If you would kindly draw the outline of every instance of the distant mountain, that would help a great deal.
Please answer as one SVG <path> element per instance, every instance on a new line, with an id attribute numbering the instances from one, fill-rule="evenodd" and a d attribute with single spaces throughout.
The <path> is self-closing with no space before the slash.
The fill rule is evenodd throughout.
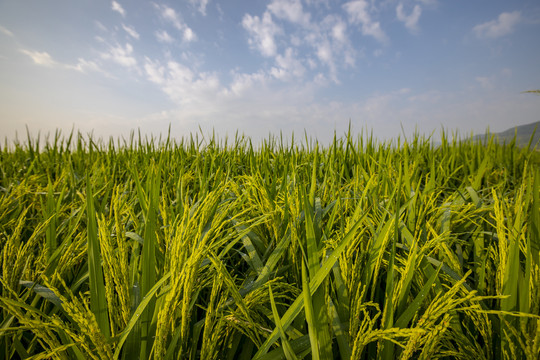
<path id="1" fill-rule="evenodd" d="M 499 133 L 489 133 L 492 135 L 501 143 L 510 143 L 516 136 L 516 144 L 519 146 L 527 146 L 534 132 L 534 135 L 531 146 L 534 147 L 540 140 L 540 121 L 533 123 L 514 127 Z M 474 139 L 484 140 L 486 135 L 475 135 Z M 539 145 L 536 150 L 540 149 L 540 143 Z"/>

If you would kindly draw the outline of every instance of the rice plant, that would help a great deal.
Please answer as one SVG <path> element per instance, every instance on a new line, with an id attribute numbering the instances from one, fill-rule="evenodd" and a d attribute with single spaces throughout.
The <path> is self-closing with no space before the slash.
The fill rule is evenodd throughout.
<path id="1" fill-rule="evenodd" d="M 534 144 L 519 149 L 514 142 L 501 145 L 487 135 L 485 140 L 461 139 L 443 132 L 440 146 L 419 135 L 386 143 L 350 131 L 326 146 L 307 138 L 300 142 L 271 136 L 256 147 L 247 136 L 236 135 L 233 140 L 194 136 L 181 139 L 144 137 L 134 132 L 129 138 L 103 140 L 73 132 L 43 139 L 31 136 L 0 147 L 0 358 L 18 359 L 540 359 L 540 162 Z"/>

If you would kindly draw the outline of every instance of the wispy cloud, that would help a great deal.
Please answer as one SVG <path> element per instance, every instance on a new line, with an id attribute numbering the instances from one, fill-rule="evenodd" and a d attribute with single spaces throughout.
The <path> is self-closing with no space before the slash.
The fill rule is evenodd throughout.
<path id="1" fill-rule="evenodd" d="M 102 68 L 99 64 L 94 61 L 88 60 L 82 58 L 78 58 L 77 63 L 78 64 L 72 65 L 65 65 L 66 68 L 74 70 L 82 73 L 87 74 L 91 72 L 96 72 L 101 73 L 107 77 L 110 78 L 114 78 L 113 76 L 106 71 L 102 69 Z"/>
<path id="2" fill-rule="evenodd" d="M 80 72 L 85 73 L 89 71 L 99 71 L 101 70 L 99 66 L 96 62 L 92 61 L 84 60 L 86 59 L 79 58 L 77 64 L 70 67 L 72 68 L 72 69 Z"/>
<path id="3" fill-rule="evenodd" d="M 513 32 L 515 27 L 521 20 L 521 11 L 515 11 L 513 12 L 505 12 L 500 14 L 497 19 L 477 25 L 472 29 L 475 34 L 478 39 L 490 38 L 498 38 L 509 34 Z"/>
<path id="4" fill-rule="evenodd" d="M 388 37 L 382 29 L 380 23 L 372 20 L 369 10 L 369 4 L 367 0 L 354 0 L 344 4 L 343 7 L 348 14 L 350 22 L 354 24 L 361 24 L 361 31 L 363 35 L 368 35 L 373 37 L 377 40 L 383 43 L 388 42 Z"/>
<path id="5" fill-rule="evenodd" d="M 174 27 L 178 30 L 182 32 L 182 37 L 184 41 L 189 42 L 196 41 L 197 37 L 195 33 L 188 25 L 184 23 L 180 15 L 172 8 L 165 5 L 153 4 L 159 12 L 161 17 L 168 22 Z"/>
<path id="6" fill-rule="evenodd" d="M 192 5 L 196 7 L 197 7 L 198 11 L 204 16 L 206 16 L 206 8 L 209 2 L 209 0 L 189 0 Z"/>
<path id="7" fill-rule="evenodd" d="M 228 90 L 224 90 L 225 94 L 231 94 L 234 96 L 238 97 L 242 96 L 246 94 L 255 87 L 259 88 L 265 85 L 268 80 L 268 76 L 262 71 L 258 71 L 258 72 L 250 74 L 242 73 L 233 73 L 233 80 L 230 85 Z"/>
<path id="8" fill-rule="evenodd" d="M 52 68 L 53 67 L 58 68 L 62 68 L 72 70 L 86 74 L 90 72 L 97 72 L 101 73 L 110 78 L 113 78 L 107 71 L 103 70 L 99 64 L 94 61 L 88 60 L 82 58 L 78 58 L 75 65 L 66 63 L 62 63 L 55 60 L 53 58 L 48 52 L 42 52 L 25 49 L 20 49 L 20 52 L 30 57 L 35 64 L 41 66 Z"/>
<path id="9" fill-rule="evenodd" d="M 125 17 L 126 13 L 123 7 L 116 1 L 112 1 L 112 5 L 111 6 L 112 10 L 117 12 L 124 17 Z"/>
<path id="10" fill-rule="evenodd" d="M 94 23 L 96 28 L 100 30 L 102 32 L 107 32 L 108 30 L 106 26 L 104 24 L 97 20 L 95 20 Z"/>
<path id="11" fill-rule="evenodd" d="M 122 24 L 122 28 L 132 37 L 135 39 L 139 39 L 139 37 L 140 37 L 138 33 L 133 26 L 129 26 L 124 24 Z"/>
<path id="12" fill-rule="evenodd" d="M 488 77 L 483 77 L 479 76 L 474 79 L 480 84 L 480 85 L 482 88 L 490 90 L 491 89 L 494 87 L 492 78 Z"/>
<path id="13" fill-rule="evenodd" d="M 147 57 L 145 59 L 145 63 L 144 67 L 148 80 L 156 84 L 161 85 L 165 82 L 165 67 L 160 64 L 158 60 L 154 61 Z"/>
<path id="14" fill-rule="evenodd" d="M 155 6 L 160 12 L 161 17 L 172 24 L 173 26 L 179 30 L 183 30 L 185 26 L 185 25 L 178 15 L 174 9 L 165 5 L 161 5 L 155 4 Z"/>
<path id="15" fill-rule="evenodd" d="M 0 32 L 10 37 L 13 37 L 14 35 L 11 31 L 6 28 L 2 26 L 0 26 Z"/>
<path id="16" fill-rule="evenodd" d="M 250 36 L 248 41 L 250 45 L 258 50 L 264 56 L 268 57 L 275 56 L 277 51 L 277 46 L 275 40 L 276 36 L 283 33 L 283 31 L 278 25 L 274 23 L 271 14 L 266 10 L 261 18 L 249 14 L 245 14 L 242 20 L 242 25 L 248 32 Z"/>
<path id="17" fill-rule="evenodd" d="M 186 28 L 183 32 L 183 36 L 182 37 L 185 42 L 191 42 L 196 40 L 196 35 L 191 28 L 187 27 Z"/>
<path id="18" fill-rule="evenodd" d="M 186 66 L 178 62 L 170 60 L 164 66 L 157 60 L 152 60 L 146 57 L 144 67 L 148 80 L 160 86 L 162 91 L 173 101 L 179 105 L 186 104 L 190 104 L 201 101 L 203 99 L 209 99 L 219 91 L 220 85 L 218 77 L 215 73 L 204 72 L 196 73 Z"/>
<path id="19" fill-rule="evenodd" d="M 270 72 L 272 76 L 280 80 L 284 81 L 288 81 L 297 78 L 302 78 L 305 72 L 305 68 L 300 61 L 296 58 L 296 54 L 292 48 L 287 48 L 284 55 L 276 55 L 276 65 L 278 66 L 272 68 Z"/>
<path id="20" fill-rule="evenodd" d="M 348 41 L 347 38 L 346 32 L 347 26 L 345 22 L 340 19 L 338 19 L 334 25 L 332 27 L 331 31 L 331 35 L 333 39 L 340 43 L 344 43 Z"/>
<path id="21" fill-rule="evenodd" d="M 293 23 L 297 23 L 306 26 L 310 23 L 310 14 L 305 12 L 304 11 L 300 0 L 273 0 L 268 6 L 268 8 L 276 17 L 281 19 L 285 19 Z"/>
<path id="22" fill-rule="evenodd" d="M 406 28 L 412 33 L 417 33 L 419 30 L 418 26 L 418 22 L 422 13 L 422 10 L 419 4 L 415 5 L 412 11 L 409 15 L 406 15 L 403 8 L 403 3 L 399 3 L 396 9 L 396 15 L 399 21 L 403 22 Z"/>
<path id="23" fill-rule="evenodd" d="M 158 42 L 167 43 L 173 43 L 174 41 L 174 39 L 167 31 L 163 30 L 159 30 L 154 33 Z"/>
<path id="24" fill-rule="evenodd" d="M 343 64 L 350 67 L 355 67 L 355 62 L 356 54 L 351 44 L 347 34 L 347 26 L 346 21 L 339 16 L 335 15 L 328 15 L 319 25 L 320 37 L 322 40 L 316 40 L 317 46 L 317 51 L 319 52 L 322 44 L 329 47 L 330 54 L 332 55 L 332 62 L 329 66 L 332 72 L 331 75 L 332 79 L 337 83 L 337 64 L 334 59 L 341 59 Z"/>
<path id="25" fill-rule="evenodd" d="M 101 56 L 103 59 L 110 60 L 124 67 L 129 68 L 135 69 L 137 66 L 137 61 L 133 55 L 133 49 L 132 44 L 126 43 L 125 47 L 121 47 L 123 46 L 118 44 L 116 47 L 111 47 L 108 53 L 105 53 Z"/>
<path id="26" fill-rule="evenodd" d="M 335 63 L 331 43 L 326 39 L 322 39 L 324 40 L 318 42 L 316 46 L 316 55 L 320 62 L 326 65 L 330 70 L 332 78 L 335 82 L 338 82 L 336 72 L 337 74 L 337 69 Z"/>
<path id="27" fill-rule="evenodd" d="M 325 81 L 329 78 L 339 84 L 338 75 L 339 66 L 355 67 L 356 53 L 349 40 L 347 22 L 340 16 L 336 14 L 330 14 L 317 22 L 311 21 L 311 13 L 303 7 L 299 0 L 272 0 L 261 16 L 245 14 L 242 21 L 242 25 L 248 34 L 248 44 L 265 57 L 274 57 L 274 65 L 269 69 L 263 70 L 269 78 L 284 81 L 301 78 L 309 71 L 316 71 L 319 66 L 328 69 L 329 75 L 316 74 L 312 75 Z M 280 49 L 281 45 L 285 49 L 283 53 Z M 283 30 L 287 26 L 287 33 Z"/>
<path id="28" fill-rule="evenodd" d="M 56 61 L 54 61 L 50 55 L 46 52 L 33 51 L 25 49 L 20 49 L 20 51 L 31 58 L 35 64 L 42 66 L 51 67 L 55 65 L 56 65 Z"/>

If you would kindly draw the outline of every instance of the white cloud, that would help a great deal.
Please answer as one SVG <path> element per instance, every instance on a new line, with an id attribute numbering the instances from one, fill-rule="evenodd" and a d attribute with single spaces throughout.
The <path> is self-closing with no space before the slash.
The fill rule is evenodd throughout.
<path id="1" fill-rule="evenodd" d="M 107 32 L 108 31 L 107 27 L 100 22 L 101 21 L 95 20 L 94 23 L 95 25 L 99 30 L 103 32 Z"/>
<path id="2" fill-rule="evenodd" d="M 473 29 L 473 31 L 478 38 L 497 38 L 509 34 L 513 31 L 515 26 L 520 22 L 521 18 L 521 11 L 515 11 L 513 12 L 509 12 L 501 13 L 497 19 L 482 24 L 476 25 Z"/>
<path id="3" fill-rule="evenodd" d="M 94 61 L 92 61 L 86 60 L 82 58 L 78 58 L 78 61 L 76 65 L 64 65 L 66 68 L 80 72 L 84 74 L 88 74 L 90 72 L 96 72 L 101 73 L 104 75 L 109 78 L 114 78 L 114 76 L 113 76 L 106 71 L 102 69 L 100 65 Z"/>
<path id="4" fill-rule="evenodd" d="M 132 37 L 136 39 L 139 39 L 140 36 L 134 28 L 135 27 L 124 25 L 126 24 L 122 24 L 122 28 Z"/>
<path id="5" fill-rule="evenodd" d="M 327 105 L 314 103 L 314 92 L 321 86 L 315 82 L 301 82 L 284 85 L 267 72 L 243 73 L 232 72 L 233 81 L 227 86 L 220 86 L 217 79 L 212 83 L 212 74 L 206 77 L 195 73 L 181 64 L 175 76 L 172 75 L 170 62 L 165 67 L 164 81 L 160 86 L 162 90 L 167 92 L 178 106 L 165 112 L 161 111 L 146 117 L 148 124 L 152 124 L 154 128 L 160 124 L 172 123 L 173 131 L 175 127 L 181 128 L 184 135 L 197 131 L 201 127 L 205 134 L 213 129 L 221 136 L 232 135 L 238 130 L 247 135 L 256 143 L 270 132 L 276 135 L 282 128 L 286 137 L 293 129 L 297 135 L 302 134 L 306 127 L 309 135 L 329 135 L 328 127 L 332 128 L 339 117 L 345 124 L 349 119 L 341 113 L 337 114 L 339 104 Z M 177 79 L 177 87 L 169 86 L 173 78 Z M 190 97 L 195 93 L 199 94 L 195 100 Z M 200 79 L 201 85 L 196 85 Z"/>
<path id="6" fill-rule="evenodd" d="M 329 78 L 339 84 L 338 75 L 339 66 L 355 67 L 356 53 L 347 35 L 348 26 L 346 20 L 336 14 L 328 14 L 321 20 L 315 22 L 311 20 L 311 14 L 303 9 L 301 0 L 272 0 L 264 12 L 259 16 L 244 14 L 242 24 L 248 35 L 248 42 L 251 48 L 256 50 L 265 57 L 275 57 L 275 64 L 269 71 L 265 70 L 271 78 L 287 81 L 304 73 L 306 69 L 314 70 L 321 65 L 329 70 Z M 283 27 L 289 24 L 286 35 Z M 280 46 L 287 50 L 281 53 Z M 295 71 L 292 71 L 293 59 Z"/>
<path id="7" fill-rule="evenodd" d="M 133 48 L 131 44 L 127 43 L 125 47 L 118 45 L 110 48 L 110 52 L 102 54 L 102 58 L 107 60 L 111 60 L 116 63 L 124 67 L 129 68 L 136 68 L 137 60 L 133 56 Z"/>
<path id="8" fill-rule="evenodd" d="M 329 42 L 327 41 L 323 41 L 318 44 L 316 54 L 320 61 L 328 65 L 332 65 L 333 63 L 333 58 L 332 53 L 333 53 Z"/>
<path id="9" fill-rule="evenodd" d="M 271 75 L 280 80 L 284 81 L 288 81 L 294 78 L 300 78 L 305 74 L 305 69 L 301 62 L 295 57 L 294 50 L 291 48 L 287 48 L 284 55 L 276 55 L 276 61 L 277 67 L 273 67 L 270 71 Z"/>
<path id="10" fill-rule="evenodd" d="M 112 7 L 111 5 L 112 10 L 117 12 L 123 16 L 125 17 L 125 11 L 121 5 L 117 2 L 113 0 L 112 3 Z"/>
<path id="11" fill-rule="evenodd" d="M 347 35 L 347 24 L 340 16 L 330 15 L 323 20 L 323 25 L 327 30 L 332 41 L 332 51 L 336 56 L 338 58 L 343 59 L 344 64 L 351 67 L 355 67 L 356 53 Z"/>
<path id="12" fill-rule="evenodd" d="M 384 43 L 388 42 L 388 38 L 384 31 L 382 30 L 379 21 L 373 21 L 369 12 L 368 11 L 369 3 L 365 0 L 354 0 L 344 4 L 343 7 L 348 14 L 350 22 L 354 24 L 361 24 L 361 31 L 363 35 L 367 35 L 372 36 L 377 40 Z"/>
<path id="13" fill-rule="evenodd" d="M 403 9 L 403 5 L 401 2 L 396 8 L 396 13 L 398 20 L 404 23 L 406 28 L 413 33 L 418 33 L 418 22 L 420 18 L 422 11 L 421 7 L 419 5 L 415 5 L 410 15 L 406 15 Z"/>
<path id="14" fill-rule="evenodd" d="M 183 40 L 187 42 L 191 42 L 196 40 L 196 36 L 192 29 L 188 27 L 187 26 L 185 30 L 184 28 L 183 36 Z"/>
<path id="15" fill-rule="evenodd" d="M 47 52 L 31 51 L 32 50 L 21 49 L 20 51 L 31 58 L 35 64 L 48 67 L 51 67 L 57 64 Z"/>
<path id="16" fill-rule="evenodd" d="M 440 91 L 435 90 L 431 90 L 426 92 L 418 94 L 414 94 L 408 97 L 407 100 L 412 103 L 438 104 L 437 103 L 443 98 L 443 96 Z"/>
<path id="17" fill-rule="evenodd" d="M 162 85 L 165 81 L 165 68 L 157 61 L 153 61 L 146 56 L 144 68 L 146 72 L 147 78 L 150 81 L 156 84 Z"/>
<path id="18" fill-rule="evenodd" d="M 2 26 L 0 26 L 0 32 L 10 37 L 13 37 L 14 35 L 11 31 L 6 28 Z"/>
<path id="19" fill-rule="evenodd" d="M 230 93 L 237 97 L 241 96 L 245 94 L 250 90 L 257 84 L 257 88 L 264 86 L 268 79 L 265 73 L 261 71 L 252 74 L 238 73 L 233 73 L 233 80 L 228 90 L 225 91 L 225 93 Z"/>
<path id="20" fill-rule="evenodd" d="M 330 72 L 329 76 L 332 81 L 339 84 L 338 75 L 338 70 L 339 66 L 344 65 L 348 67 L 355 67 L 356 52 L 349 40 L 347 34 L 347 23 L 339 16 L 332 14 L 326 16 L 323 20 L 312 26 L 312 29 L 305 39 L 314 49 L 314 55 L 323 65 L 327 66 Z M 308 65 L 313 68 L 313 64 L 308 61 Z"/>
<path id="21" fill-rule="evenodd" d="M 273 22 L 271 14 L 266 10 L 262 17 L 262 18 L 245 14 L 242 21 L 242 26 L 247 30 L 250 35 L 250 37 L 248 41 L 251 46 L 257 48 L 263 56 L 275 56 L 277 50 L 277 46 L 275 40 L 275 36 L 283 33 L 281 28 Z"/>
<path id="22" fill-rule="evenodd" d="M 204 16 L 206 16 L 206 8 L 208 4 L 209 0 L 189 0 L 190 2 L 193 6 L 197 6 L 198 4 L 198 11 Z"/>
<path id="23" fill-rule="evenodd" d="M 167 33 L 168 32 L 164 30 L 160 30 L 155 32 L 156 39 L 160 42 L 165 43 L 170 43 L 174 42 L 174 38 Z"/>
<path id="24" fill-rule="evenodd" d="M 93 61 L 88 61 L 84 59 L 80 58 L 79 57 L 77 64 L 68 66 L 68 67 L 72 69 L 83 73 L 87 73 L 89 71 L 97 71 L 95 72 L 101 71 L 101 70 L 98 64 Z"/>
<path id="25" fill-rule="evenodd" d="M 268 6 L 268 8 L 276 17 L 281 19 L 285 19 L 293 23 L 297 23 L 306 26 L 310 23 L 310 14 L 303 11 L 302 4 L 300 0 L 273 0 Z"/>
<path id="26" fill-rule="evenodd" d="M 493 89 L 493 87 L 494 87 L 492 78 L 488 77 L 479 77 L 481 76 L 475 78 L 475 80 L 479 83 L 481 87 L 488 90 Z"/>
<path id="27" fill-rule="evenodd" d="M 339 83 L 337 67 L 334 54 L 335 54 L 331 43 L 328 39 L 323 39 L 317 43 L 316 48 L 316 55 L 321 63 L 328 67 L 329 71 L 329 76 L 332 81 L 337 84 Z M 354 60 L 351 61 L 354 62 Z"/>
<path id="28" fill-rule="evenodd" d="M 70 64 L 61 63 L 53 59 L 51 55 L 46 52 L 33 51 L 25 49 L 20 49 L 20 51 L 31 58 L 35 64 L 42 66 L 49 67 L 62 68 L 66 69 L 73 70 L 86 74 L 89 72 L 99 72 L 110 78 L 114 77 L 108 73 L 101 68 L 95 61 L 91 61 L 80 58 L 77 59 L 77 64 L 74 65 Z"/>
<path id="29" fill-rule="evenodd" d="M 513 73 L 513 70 L 510 68 L 504 68 L 501 70 L 501 74 L 506 77 L 511 77 Z"/>
<path id="30" fill-rule="evenodd" d="M 347 40 L 346 31 L 346 23 L 340 19 L 336 22 L 336 23 L 332 28 L 331 32 L 332 38 L 333 38 L 340 43 L 345 43 L 349 40 Z"/>
<path id="31" fill-rule="evenodd" d="M 188 26 L 182 20 L 180 16 L 173 8 L 163 5 L 153 4 L 158 10 L 162 18 L 172 24 L 175 28 L 183 33 L 182 37 L 184 41 L 189 42 L 195 41 L 197 37 L 194 31 Z"/>
<path id="32" fill-rule="evenodd" d="M 324 7 L 326 9 L 330 9 L 330 4 L 329 0 L 305 0 L 306 4 L 307 4 L 310 6 Z"/>
<path id="33" fill-rule="evenodd" d="M 203 72 L 196 74 L 186 66 L 175 61 L 168 61 L 166 65 L 162 65 L 159 61 L 146 58 L 144 67 L 148 80 L 160 86 L 162 91 L 173 101 L 179 105 L 183 105 L 197 103 L 205 99 L 209 99 L 219 91 L 220 86 L 218 76 L 213 73 Z"/>
<path id="34" fill-rule="evenodd" d="M 168 21 L 175 27 L 179 30 L 183 30 L 185 26 L 185 25 L 182 21 L 179 16 L 174 9 L 169 7 L 165 5 L 159 5 L 155 4 L 156 8 L 160 11 L 162 18 Z"/>

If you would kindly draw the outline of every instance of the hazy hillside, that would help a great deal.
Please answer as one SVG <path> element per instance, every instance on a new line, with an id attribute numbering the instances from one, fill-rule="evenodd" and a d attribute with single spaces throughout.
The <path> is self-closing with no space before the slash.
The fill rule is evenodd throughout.
<path id="1" fill-rule="evenodd" d="M 534 137 L 532 142 L 532 146 L 536 145 L 540 140 L 540 121 L 533 123 L 514 127 L 499 133 L 493 133 L 498 140 L 502 143 L 506 142 L 507 143 L 511 142 L 516 135 L 516 141 L 519 146 L 527 146 L 534 132 Z M 484 139 L 486 135 L 476 135 L 475 138 L 478 139 Z"/>

